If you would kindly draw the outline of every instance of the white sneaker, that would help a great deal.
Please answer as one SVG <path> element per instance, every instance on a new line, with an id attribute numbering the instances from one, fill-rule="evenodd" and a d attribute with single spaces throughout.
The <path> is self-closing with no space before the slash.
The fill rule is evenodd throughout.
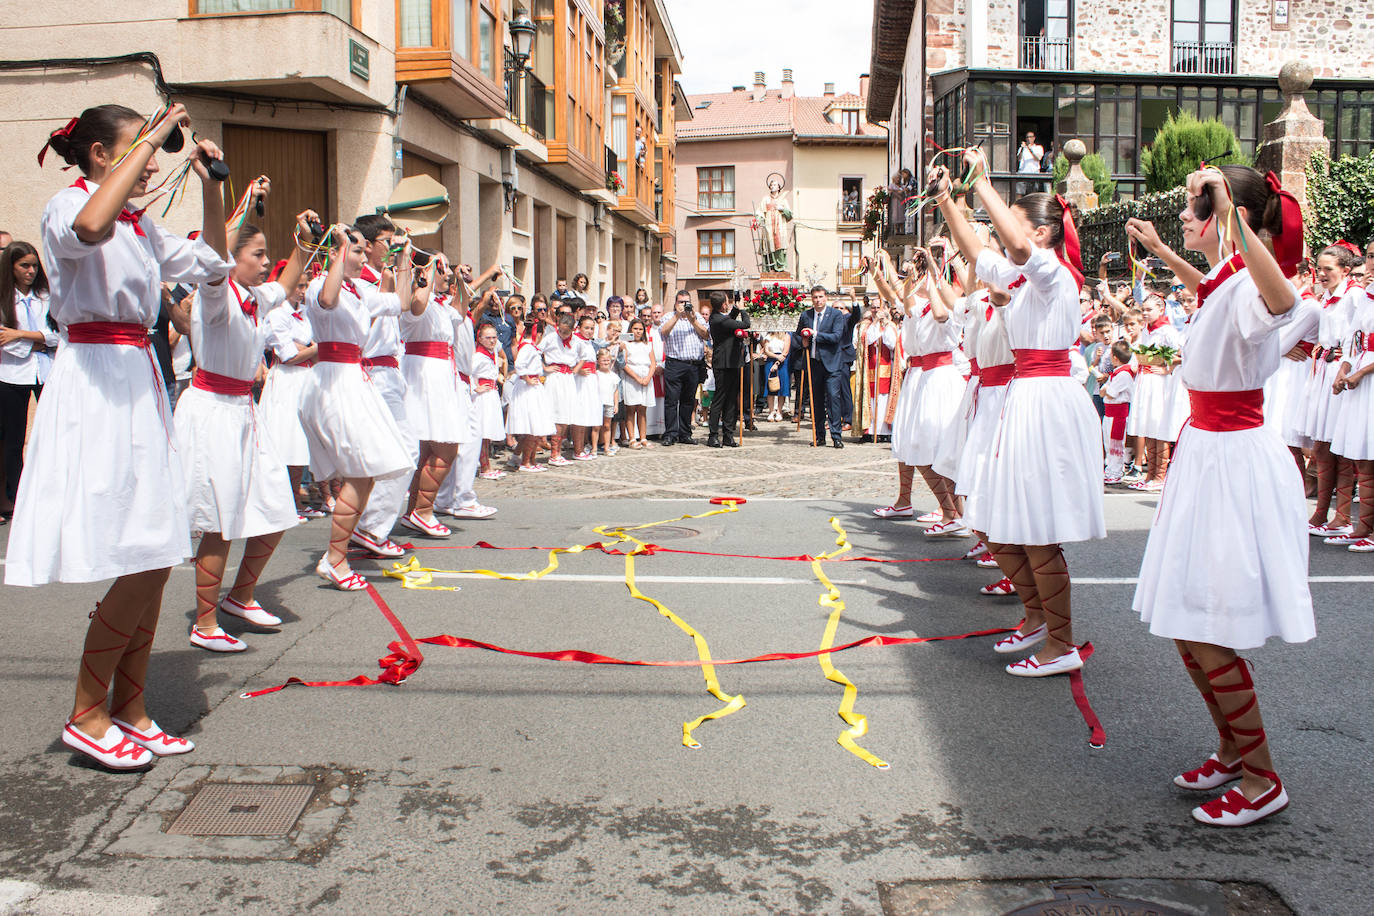
<path id="1" fill-rule="evenodd" d="M 228 653 L 240 652 L 246 650 L 247 643 L 236 638 L 217 627 L 209 633 L 203 633 L 193 626 L 190 632 L 190 644 L 213 652 Z"/>
<path id="2" fill-rule="evenodd" d="M 470 506 L 453 507 L 446 513 L 454 518 L 475 519 L 480 520 L 490 518 L 498 512 L 496 508 L 479 504 L 474 504 Z"/>

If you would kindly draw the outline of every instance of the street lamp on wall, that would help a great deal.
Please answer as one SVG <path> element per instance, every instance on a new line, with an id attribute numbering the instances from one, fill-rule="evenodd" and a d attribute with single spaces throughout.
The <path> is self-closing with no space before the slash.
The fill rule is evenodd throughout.
<path id="1" fill-rule="evenodd" d="M 521 74 L 529 69 L 528 63 L 532 53 L 536 27 L 525 11 L 521 11 L 508 23 L 508 29 L 511 37 L 513 62 L 514 71 Z"/>

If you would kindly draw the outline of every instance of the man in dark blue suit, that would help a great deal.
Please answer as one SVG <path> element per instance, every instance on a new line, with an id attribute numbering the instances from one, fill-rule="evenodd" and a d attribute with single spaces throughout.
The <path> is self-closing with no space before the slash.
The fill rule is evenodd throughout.
<path id="1" fill-rule="evenodd" d="M 824 445 L 827 420 L 833 447 L 843 448 L 842 432 L 844 392 L 849 383 L 846 367 L 846 356 L 857 320 L 856 310 L 838 308 L 829 304 L 825 287 L 817 285 L 810 292 L 812 307 L 801 315 L 793 340 L 793 347 L 805 350 L 809 358 L 809 370 L 814 400 L 813 427 L 816 431 L 816 445 Z"/>

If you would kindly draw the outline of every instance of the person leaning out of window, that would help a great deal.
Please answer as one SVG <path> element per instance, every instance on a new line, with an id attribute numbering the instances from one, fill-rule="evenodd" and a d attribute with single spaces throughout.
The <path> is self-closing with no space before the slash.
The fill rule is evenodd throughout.
<path id="1" fill-rule="evenodd" d="M 12 514 L 22 469 L 30 396 L 36 401 L 40 395 L 59 342 L 58 334 L 48 318 L 48 281 L 35 246 L 19 240 L 8 245 L 0 256 L 0 436 L 3 440 L 4 499 L 0 504 L 0 518 L 7 522 Z"/>

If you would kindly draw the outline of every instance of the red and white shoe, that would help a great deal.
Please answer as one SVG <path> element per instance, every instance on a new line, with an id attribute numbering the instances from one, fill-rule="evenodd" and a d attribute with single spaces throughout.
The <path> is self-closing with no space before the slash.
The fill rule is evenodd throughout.
<path id="1" fill-rule="evenodd" d="M 1353 533 L 1353 525 L 1337 525 L 1329 523 L 1321 525 L 1313 525 L 1309 524 L 1309 534 L 1314 537 L 1319 537 L 1323 538 L 1332 537 L 1342 537 Z"/>
<path id="2" fill-rule="evenodd" d="M 432 523 L 426 521 L 416 511 L 412 511 L 400 519 L 401 524 L 425 537 L 436 538 L 448 538 L 452 533 L 451 529 L 436 521 Z"/>
<path id="3" fill-rule="evenodd" d="M 316 569 L 317 575 L 334 585 L 338 590 L 349 591 L 366 589 L 367 583 L 365 579 L 354 571 L 345 576 L 341 576 L 335 568 L 328 563 L 327 554 L 318 563 Z"/>
<path id="4" fill-rule="evenodd" d="M 498 510 L 494 507 L 487 506 L 477 503 L 471 505 L 451 507 L 446 513 L 452 517 L 462 519 L 484 520 L 494 516 Z"/>
<path id="5" fill-rule="evenodd" d="M 1010 578 L 1004 577 L 993 584 L 982 587 L 979 590 L 980 594 L 992 596 L 1014 596 L 1016 593 Z"/>
<path id="6" fill-rule="evenodd" d="M 914 509 L 909 505 L 905 507 L 901 508 L 890 505 L 882 508 L 877 508 L 873 510 L 873 515 L 880 518 L 912 518 L 914 515 Z"/>
<path id="7" fill-rule="evenodd" d="M 546 466 L 539 464 L 535 464 L 533 465 L 520 465 L 518 469 L 521 472 L 536 473 L 545 472 L 548 470 Z"/>
<path id="8" fill-rule="evenodd" d="M 154 722 L 145 730 L 138 730 L 128 723 L 113 717 L 113 721 L 131 741 L 147 749 L 157 756 L 170 756 L 188 753 L 196 747 L 190 740 L 169 735 Z"/>
<path id="9" fill-rule="evenodd" d="M 69 721 L 64 728 L 62 735 L 63 744 L 75 751 L 89 757 L 109 769 L 118 770 L 136 769 L 149 765 L 154 759 L 154 754 L 125 735 L 117 725 L 111 725 L 99 740 L 92 739 Z"/>
<path id="10" fill-rule="evenodd" d="M 375 557 L 399 559 L 405 552 L 403 548 L 388 538 L 379 540 L 360 529 L 356 529 L 350 536 L 350 543 L 362 549 Z"/>
<path id="11" fill-rule="evenodd" d="M 999 565 L 993 555 L 990 551 L 982 554 L 977 560 L 976 565 L 981 568 L 996 569 Z"/>
<path id="12" fill-rule="evenodd" d="M 987 551 L 986 545 L 980 540 L 964 555 L 963 559 L 980 559 Z"/>
<path id="13" fill-rule="evenodd" d="M 1005 669 L 1008 674 L 1021 677 L 1043 677 L 1069 673 L 1082 668 L 1084 663 L 1077 648 L 1073 647 L 1067 653 L 1047 662 L 1039 662 L 1032 656 L 1017 661 L 1007 665 Z"/>
<path id="14" fill-rule="evenodd" d="M 1359 553 L 1367 553 L 1374 552 L 1374 539 L 1367 537 L 1356 540 L 1347 547 L 1348 551 Z"/>
<path id="15" fill-rule="evenodd" d="M 238 639 L 218 627 L 206 633 L 193 626 L 190 632 L 189 640 L 190 644 L 213 652 L 228 653 L 243 652 L 247 647 L 246 642 Z"/>
<path id="16" fill-rule="evenodd" d="M 1323 537 L 1323 544 L 1334 546 L 1349 546 L 1365 539 L 1361 537 L 1357 537 L 1353 533 L 1345 535 Z"/>
<path id="17" fill-rule="evenodd" d="M 502 479 L 507 475 L 505 471 L 495 469 L 491 469 L 481 473 L 479 476 L 483 479 L 488 480 L 497 480 Z"/>
<path id="18" fill-rule="evenodd" d="M 1246 799 L 1239 788 L 1233 788 L 1223 795 L 1194 809 L 1191 814 L 1198 821 L 1209 826 L 1228 827 L 1246 826 L 1266 818 L 1285 809 L 1289 803 L 1289 798 L 1281 782 L 1276 778 L 1271 788 L 1253 801 Z"/>
<path id="19" fill-rule="evenodd" d="M 948 522 L 943 522 L 932 525 L 923 532 L 926 537 L 967 537 L 971 535 L 960 519 L 954 519 Z"/>
<path id="20" fill-rule="evenodd" d="M 557 467 L 563 467 L 568 465 L 572 462 L 560 456 L 551 456 L 547 462 L 548 466 Z"/>
<path id="21" fill-rule="evenodd" d="M 918 523 L 927 524 L 931 524 L 940 522 L 944 515 L 938 509 L 921 515 L 916 519 Z"/>
<path id="22" fill-rule="evenodd" d="M 1201 791 L 1213 790 L 1227 783 L 1241 778 L 1243 768 L 1240 759 L 1228 765 L 1221 762 L 1215 753 L 1208 757 L 1201 767 L 1174 777 L 1173 783 L 1182 788 Z"/>
<path id="23" fill-rule="evenodd" d="M 264 610 L 260 603 L 254 600 L 247 604 L 239 602 L 231 597 L 225 596 L 218 609 L 225 613 L 242 619 L 258 627 L 269 628 L 279 627 L 282 622 L 281 618 Z"/>
<path id="24" fill-rule="evenodd" d="M 994 651 L 1000 654 L 1008 654 L 1027 650 L 1043 642 L 1047 637 L 1047 624 L 1043 624 L 1028 632 L 1023 633 L 1018 630 L 997 641 L 994 645 Z"/>

